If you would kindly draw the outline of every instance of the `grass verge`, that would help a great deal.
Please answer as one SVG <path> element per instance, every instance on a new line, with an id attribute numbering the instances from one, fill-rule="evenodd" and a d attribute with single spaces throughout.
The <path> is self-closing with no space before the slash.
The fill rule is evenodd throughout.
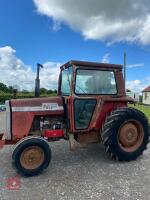
<path id="1" fill-rule="evenodd" d="M 148 118 L 150 124 L 150 106 L 144 105 L 140 105 L 136 104 L 135 106 L 132 104 L 129 105 L 129 106 L 139 110 L 143 112 Z"/>

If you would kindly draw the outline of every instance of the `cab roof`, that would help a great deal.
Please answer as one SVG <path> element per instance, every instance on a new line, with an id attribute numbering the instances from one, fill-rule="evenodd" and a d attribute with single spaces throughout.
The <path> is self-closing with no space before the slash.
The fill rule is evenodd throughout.
<path id="1" fill-rule="evenodd" d="M 66 68 L 71 65 L 85 67 L 90 67 L 105 68 L 118 69 L 122 69 L 122 65 L 114 64 L 100 63 L 94 62 L 80 61 L 74 60 L 72 60 L 64 64 L 60 67 L 62 69 L 64 67 Z"/>

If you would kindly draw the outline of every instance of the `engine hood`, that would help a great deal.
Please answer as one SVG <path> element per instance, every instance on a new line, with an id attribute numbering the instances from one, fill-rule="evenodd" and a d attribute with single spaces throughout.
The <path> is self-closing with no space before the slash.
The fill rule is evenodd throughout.
<path id="1" fill-rule="evenodd" d="M 7 138 L 15 140 L 18 139 L 20 139 L 28 135 L 32 126 L 33 121 L 36 116 L 47 116 L 45 115 L 51 116 L 55 116 L 55 117 L 59 115 L 63 116 L 64 114 L 63 100 L 62 97 L 57 96 L 57 97 L 36 98 L 28 99 L 24 99 L 10 100 L 9 105 L 10 105 L 11 121 L 11 126 L 12 134 L 11 131 Z"/>
<path id="2" fill-rule="evenodd" d="M 23 99 L 14 99 L 10 101 L 11 108 L 12 112 L 35 112 L 52 111 L 62 111 L 62 113 L 64 109 L 63 106 L 63 101 L 62 97 L 56 96 L 58 97 L 47 97 L 41 98 Z"/>

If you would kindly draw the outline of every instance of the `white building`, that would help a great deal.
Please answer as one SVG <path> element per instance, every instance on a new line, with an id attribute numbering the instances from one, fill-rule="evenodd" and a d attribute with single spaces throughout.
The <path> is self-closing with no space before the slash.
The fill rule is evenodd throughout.
<path id="1" fill-rule="evenodd" d="M 143 104 L 150 105 L 150 86 L 149 86 L 142 91 L 143 95 Z"/>

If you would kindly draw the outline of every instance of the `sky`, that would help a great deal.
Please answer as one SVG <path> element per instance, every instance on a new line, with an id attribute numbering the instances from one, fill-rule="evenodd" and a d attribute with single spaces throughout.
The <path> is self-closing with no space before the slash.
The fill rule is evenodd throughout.
<path id="1" fill-rule="evenodd" d="M 44 65 L 44 69 L 42 69 L 40 74 L 41 86 L 50 89 L 56 89 L 58 80 L 59 70 L 59 66 L 70 60 L 80 60 L 101 62 L 119 64 L 123 64 L 123 55 L 125 50 L 127 55 L 127 88 L 139 93 L 150 84 L 150 0 L 144 0 L 75 0 L 26 0 L 22 1 L 18 0 L 0 0 L 0 82 L 13 86 L 17 86 L 19 90 L 25 89 L 30 90 L 34 90 L 34 82 L 36 74 L 36 66 L 38 62 Z"/>

